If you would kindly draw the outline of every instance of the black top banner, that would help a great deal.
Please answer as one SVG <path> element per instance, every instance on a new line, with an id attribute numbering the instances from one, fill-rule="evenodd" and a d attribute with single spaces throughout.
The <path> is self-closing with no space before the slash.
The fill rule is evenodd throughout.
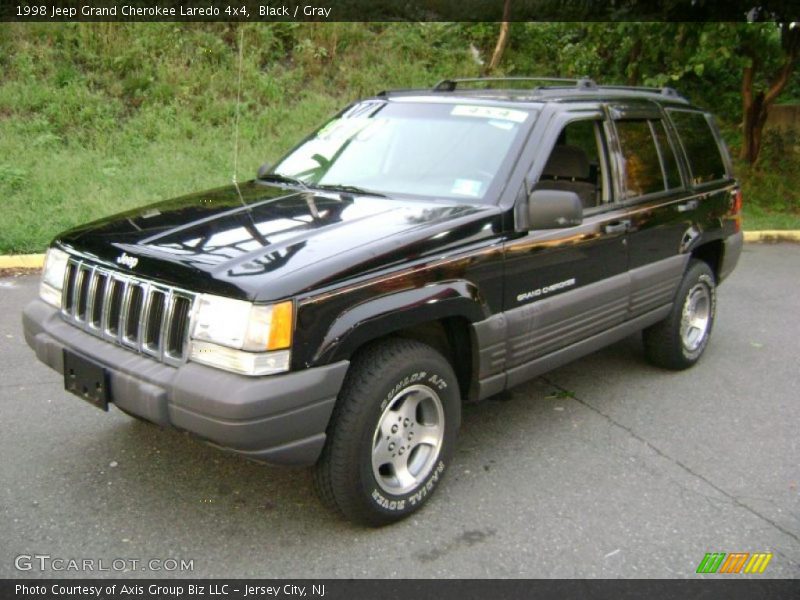
<path id="1" fill-rule="evenodd" d="M 45 600 L 50 598 L 61 600 L 150 600 L 155 598 L 173 600 L 238 600 L 272 598 L 279 600 L 342 600 L 369 599 L 392 600 L 464 600 L 566 599 L 571 598 L 620 600 L 709 599 L 741 600 L 797 598 L 800 593 L 800 581 L 796 580 L 544 580 L 214 580 L 207 579 L 138 580 L 65 579 L 61 580 L 0 580 L 0 598 L 7 599 Z"/>
<path id="2" fill-rule="evenodd" d="M 764 20 L 790 22 L 800 17 L 800 4 L 795 0 L 678 0 L 657 3 L 633 0 L 506 0 L 484 0 L 159 0 L 155 1 L 123 0 L 0 0 L 0 20 L 30 22 L 111 21 L 228 21 L 251 22 L 302 21 L 416 21 L 460 21 L 464 22 L 533 21 L 737 21 L 741 22 Z"/>

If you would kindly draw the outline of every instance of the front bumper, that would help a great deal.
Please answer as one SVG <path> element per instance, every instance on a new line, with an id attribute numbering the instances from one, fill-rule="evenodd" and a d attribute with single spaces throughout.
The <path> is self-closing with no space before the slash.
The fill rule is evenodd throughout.
<path id="1" fill-rule="evenodd" d="M 67 349 L 100 364 L 108 370 L 112 402 L 123 410 L 165 427 L 172 427 L 190 432 L 219 447 L 239 453 L 253 459 L 276 464 L 311 465 L 317 460 L 325 441 L 325 433 L 334 404 L 349 364 L 345 361 L 287 374 L 256 378 L 243 376 L 189 362 L 177 367 L 169 366 L 99 339 L 65 322 L 56 309 L 36 298 L 23 311 L 23 326 L 26 340 L 41 361 L 63 374 L 63 349 Z"/>

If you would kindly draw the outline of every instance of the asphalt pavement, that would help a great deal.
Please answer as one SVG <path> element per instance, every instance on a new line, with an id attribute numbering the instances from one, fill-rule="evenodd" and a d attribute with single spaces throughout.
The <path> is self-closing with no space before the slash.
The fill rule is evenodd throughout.
<path id="1" fill-rule="evenodd" d="M 719 288 L 717 323 L 705 355 L 695 368 L 675 374 L 646 364 L 637 335 L 517 388 L 505 396 L 466 408 L 456 457 L 447 478 L 427 507 L 403 523 L 377 530 L 354 527 L 325 510 L 314 497 L 309 470 L 264 466 L 218 451 L 186 435 L 141 423 L 113 408 L 107 414 L 64 392 L 61 377 L 38 362 L 24 341 L 19 316 L 24 305 L 37 293 L 38 277 L 0 278 L 0 577 L 156 576 L 161 577 L 587 577 L 691 577 L 707 552 L 771 552 L 773 557 L 762 577 L 800 577 L 800 249 L 800 245 L 746 245 L 738 270 Z M 94 572 L 71 570 L 69 560 L 93 560 Z M 170 559 L 193 561 L 191 571 L 170 570 Z"/>

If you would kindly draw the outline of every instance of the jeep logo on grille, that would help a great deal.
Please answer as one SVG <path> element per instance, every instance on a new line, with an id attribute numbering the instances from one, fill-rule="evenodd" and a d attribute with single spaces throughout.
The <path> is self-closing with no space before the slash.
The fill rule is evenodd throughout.
<path id="1" fill-rule="evenodd" d="M 117 257 L 116 261 L 118 264 L 126 266 L 132 269 L 138 264 L 138 258 L 130 256 L 125 253 L 124 252 L 121 256 Z"/>

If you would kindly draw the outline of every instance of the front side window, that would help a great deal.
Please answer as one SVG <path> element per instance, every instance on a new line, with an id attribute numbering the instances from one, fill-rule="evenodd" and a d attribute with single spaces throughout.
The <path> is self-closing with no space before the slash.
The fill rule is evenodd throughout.
<path id="1" fill-rule="evenodd" d="M 714 136 L 708 119 L 705 114 L 699 112 L 678 110 L 670 110 L 669 114 L 674 124 L 688 160 L 693 184 L 697 185 L 713 181 L 724 179 L 726 174 L 720 148 Z"/>
<path id="2" fill-rule="evenodd" d="M 596 207 L 610 201 L 610 189 L 608 185 L 605 143 L 602 121 L 598 119 L 581 119 L 569 123 L 561 130 L 556 144 L 548 158 L 535 189 L 549 189 L 575 192 L 580 198 L 585 209 Z"/>
<path id="3" fill-rule="evenodd" d="M 309 185 L 352 186 L 385 194 L 405 194 L 476 201 L 490 201 L 486 194 L 515 144 L 521 143 L 522 132 L 536 116 L 533 111 L 482 105 L 368 101 L 356 105 L 328 123 L 294 149 L 275 166 L 274 173 L 302 180 Z"/>

